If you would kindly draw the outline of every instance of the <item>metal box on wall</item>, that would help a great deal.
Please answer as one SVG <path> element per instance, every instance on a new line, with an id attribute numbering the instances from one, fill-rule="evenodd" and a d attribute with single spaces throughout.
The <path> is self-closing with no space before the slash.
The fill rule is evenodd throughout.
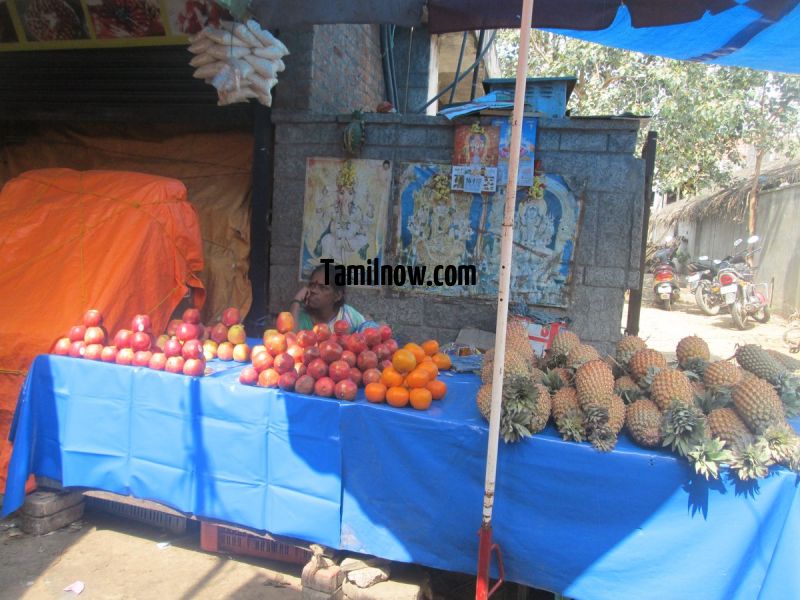
<path id="1" fill-rule="evenodd" d="M 543 116 L 555 118 L 563 118 L 566 114 L 566 105 L 577 81 L 577 77 L 548 77 L 544 78 L 526 78 L 525 109 L 526 114 L 530 112 Z M 515 79 L 511 78 L 484 79 L 483 85 L 487 94 L 493 92 L 497 94 L 497 102 L 514 102 Z"/>

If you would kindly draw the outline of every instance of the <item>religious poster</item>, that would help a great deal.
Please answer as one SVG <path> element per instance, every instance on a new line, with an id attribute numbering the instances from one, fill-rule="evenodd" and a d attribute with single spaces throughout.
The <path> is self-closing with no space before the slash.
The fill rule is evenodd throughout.
<path id="1" fill-rule="evenodd" d="M 534 175 L 534 163 L 536 143 L 537 125 L 538 119 L 534 117 L 523 118 L 521 138 L 520 156 L 517 183 L 517 187 L 527 187 L 533 185 Z M 511 118 L 495 118 L 490 124 L 499 128 L 499 156 L 497 177 L 499 186 L 506 186 L 508 182 L 508 161 L 510 156 Z"/>
<path id="2" fill-rule="evenodd" d="M 482 126 L 476 123 L 471 126 L 466 125 L 456 126 L 454 134 L 454 151 L 452 160 L 451 183 L 451 189 L 471 193 L 494 192 L 497 186 L 497 171 L 500 128 L 492 126 Z"/>
<path id="3" fill-rule="evenodd" d="M 359 159 L 346 160 L 329 158 L 308 158 L 306 168 L 306 176 L 300 270 L 300 280 L 307 279 L 315 267 L 320 264 L 320 259 L 333 259 L 337 265 L 368 265 L 367 260 L 382 257 L 386 235 L 392 174 L 391 161 Z"/>
<path id="4" fill-rule="evenodd" d="M 137 38 L 143 38 L 159 36 L 165 36 L 166 32 L 162 18 L 161 8 L 158 0 L 126 0 L 123 4 L 118 0 L 85 0 L 93 25 L 96 39 Z"/>

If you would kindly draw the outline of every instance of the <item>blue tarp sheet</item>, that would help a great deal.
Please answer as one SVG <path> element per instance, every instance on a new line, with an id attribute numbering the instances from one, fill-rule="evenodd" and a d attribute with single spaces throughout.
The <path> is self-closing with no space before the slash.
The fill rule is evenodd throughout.
<path id="1" fill-rule="evenodd" d="M 449 395 L 426 413 L 364 402 L 347 403 L 239 385 L 237 367 L 214 361 L 215 374 L 201 379 L 54 356 L 39 356 L 34 363 L 20 398 L 4 513 L 18 508 L 29 471 L 63 481 L 64 485 L 92 487 L 162 502 L 185 512 L 359 552 L 451 570 L 474 573 L 488 431 L 475 406 L 477 378 L 466 374 L 449 377 Z M 693 476 L 687 464 L 668 454 L 636 448 L 623 437 L 614 453 L 600 454 L 585 444 L 564 443 L 551 428 L 522 444 L 501 445 L 494 522 L 496 540 L 502 545 L 508 579 L 580 598 L 800 598 L 800 490 L 797 476 L 781 469 L 751 486 L 726 480 L 710 483 Z"/>

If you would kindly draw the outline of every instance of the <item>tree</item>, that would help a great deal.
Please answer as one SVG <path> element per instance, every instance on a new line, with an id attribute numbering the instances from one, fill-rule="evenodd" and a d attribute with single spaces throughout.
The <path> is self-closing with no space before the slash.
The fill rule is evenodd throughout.
<path id="1" fill-rule="evenodd" d="M 739 68 L 721 67 L 674 60 L 606 47 L 541 31 L 534 31 L 530 52 L 531 76 L 577 75 L 578 80 L 570 103 L 571 115 L 623 114 L 650 115 L 653 119 L 643 128 L 642 135 L 649 129 L 659 132 L 659 143 L 654 184 L 659 191 L 677 193 L 679 197 L 691 195 L 711 186 L 722 186 L 729 182 L 732 169 L 743 164 L 742 143 L 752 143 L 762 157 L 768 152 L 795 153 L 798 136 L 800 78 Z M 513 78 L 518 50 L 518 31 L 499 31 L 497 45 L 501 67 L 505 75 Z"/>

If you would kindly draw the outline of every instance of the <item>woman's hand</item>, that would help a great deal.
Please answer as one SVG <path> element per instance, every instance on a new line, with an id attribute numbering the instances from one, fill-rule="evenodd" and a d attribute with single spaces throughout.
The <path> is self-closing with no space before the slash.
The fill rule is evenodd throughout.
<path id="1" fill-rule="evenodd" d="M 308 294 L 308 287 L 303 285 L 293 298 L 298 301 L 304 305 Z"/>

